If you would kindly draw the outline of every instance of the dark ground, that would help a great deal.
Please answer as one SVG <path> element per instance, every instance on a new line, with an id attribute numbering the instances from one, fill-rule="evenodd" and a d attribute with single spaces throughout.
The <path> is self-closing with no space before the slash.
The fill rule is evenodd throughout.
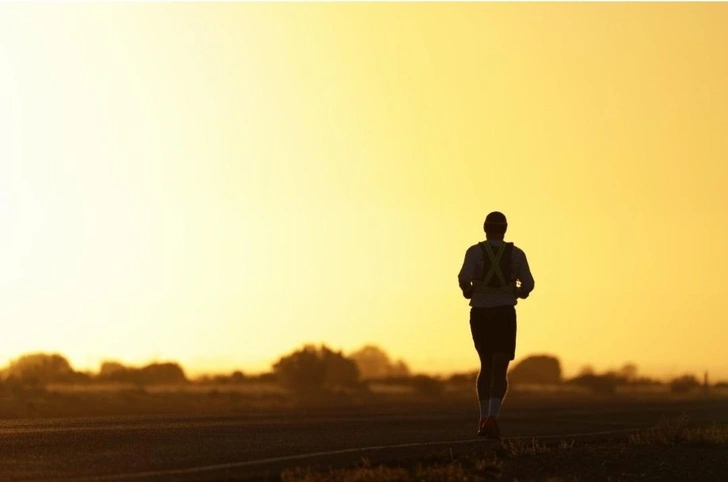
<path id="1" fill-rule="evenodd" d="M 301 409 L 284 413 L 252 413 L 223 416 L 140 416 L 15 420 L 0 421 L 0 480 L 46 481 L 59 480 L 276 480 L 283 469 L 297 466 L 338 467 L 355 464 L 365 457 L 373 464 L 437 457 L 447 452 L 453 457 L 484 448 L 485 443 L 475 437 L 477 404 L 443 401 L 425 404 L 372 408 Z M 557 444 L 561 439 L 594 440 L 606 443 L 590 449 L 583 457 L 594 456 L 603 470 L 608 464 L 623 463 L 636 478 L 624 480 L 657 480 L 638 476 L 650 461 L 650 451 L 664 455 L 675 447 L 646 447 L 621 453 L 608 448 L 610 443 L 624 443 L 627 436 L 624 430 L 654 426 L 660 419 L 686 413 L 694 424 L 728 424 L 728 404 L 725 400 L 661 401 L 642 402 L 610 400 L 562 403 L 555 401 L 540 403 L 536 395 L 529 400 L 515 400 L 503 407 L 501 427 L 505 437 L 558 436 L 550 440 Z M 680 457 L 704 457 L 715 462 L 703 475 L 693 473 L 687 480 L 728 480 L 728 448 L 706 446 L 703 454 L 676 452 L 670 456 L 675 467 L 661 467 L 679 475 Z M 438 442 L 452 442 L 435 445 L 357 450 L 368 447 Z M 613 432 L 585 437 L 575 435 L 602 431 Z M 591 475 L 583 480 L 599 480 L 601 471 Z M 305 455 L 344 450 L 350 452 Z M 570 449 L 577 455 L 581 444 Z M 643 454 L 632 461 L 631 453 Z"/>

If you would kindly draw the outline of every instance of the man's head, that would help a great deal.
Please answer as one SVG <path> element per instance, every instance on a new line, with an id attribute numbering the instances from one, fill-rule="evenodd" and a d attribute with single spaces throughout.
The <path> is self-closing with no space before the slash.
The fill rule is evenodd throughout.
<path id="1" fill-rule="evenodd" d="M 507 228 L 507 219 L 503 213 L 495 211 L 488 214 L 484 223 L 484 230 L 488 239 L 503 239 Z"/>

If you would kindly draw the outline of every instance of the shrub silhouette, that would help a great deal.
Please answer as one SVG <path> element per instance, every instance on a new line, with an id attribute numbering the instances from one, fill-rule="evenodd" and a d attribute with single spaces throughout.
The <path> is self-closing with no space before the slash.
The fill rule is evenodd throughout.
<path id="1" fill-rule="evenodd" d="M 638 374 L 638 370 L 637 366 L 633 363 L 627 363 L 619 370 L 619 374 L 626 379 L 627 383 L 632 383 L 639 380 Z"/>
<path id="2" fill-rule="evenodd" d="M 223 385 L 230 384 L 237 384 L 244 383 L 250 379 L 244 375 L 241 371 L 237 370 L 228 375 L 221 374 L 213 375 L 204 375 L 196 378 L 195 382 L 199 384 L 219 384 Z"/>
<path id="3" fill-rule="evenodd" d="M 451 375 L 448 381 L 453 384 L 460 385 L 470 385 L 475 384 L 478 376 L 478 371 L 474 371 L 466 373 L 458 373 Z"/>
<path id="4" fill-rule="evenodd" d="M 701 385 L 697 378 L 692 375 L 684 375 L 674 379 L 670 383 L 670 392 L 678 394 L 688 393 L 700 387 Z"/>
<path id="5" fill-rule="evenodd" d="M 362 379 L 379 379 L 395 377 L 409 376 L 409 369 L 402 359 L 393 363 L 387 353 L 378 347 L 371 345 L 367 345 L 348 356 L 355 361 L 357 365 Z"/>
<path id="6" fill-rule="evenodd" d="M 335 352 L 324 346 L 318 348 L 312 345 L 306 345 L 301 349 L 281 358 L 273 367 L 274 371 L 281 385 L 296 392 L 303 393 L 314 393 L 337 387 L 350 387 L 357 386 L 359 381 L 359 371 L 355 362 L 347 358 L 340 352 Z"/>
<path id="7" fill-rule="evenodd" d="M 130 369 L 117 362 L 108 361 L 102 363 L 98 376 L 100 380 L 108 381 L 127 382 L 129 381 L 129 374 Z"/>
<path id="8" fill-rule="evenodd" d="M 259 382 L 270 383 L 278 383 L 279 379 L 278 375 L 274 372 L 266 372 L 253 376 L 249 376 L 247 380 L 254 380 Z"/>
<path id="9" fill-rule="evenodd" d="M 21 385 L 44 385 L 50 383 L 56 383 L 71 382 L 83 380 L 85 376 L 74 371 L 67 359 L 58 354 L 33 353 L 22 356 L 11 362 L 4 372 L 4 378 L 10 382 Z"/>
<path id="10" fill-rule="evenodd" d="M 139 385 L 168 384 L 186 383 L 187 379 L 182 368 L 176 363 L 153 363 L 141 368 L 126 367 L 120 363 L 111 361 L 102 363 L 98 377 L 99 380 L 112 382 L 131 383 Z"/>
<path id="11" fill-rule="evenodd" d="M 592 374 L 582 374 L 568 381 L 570 383 L 584 387 L 598 394 L 615 394 L 617 386 L 623 385 L 627 382 L 626 378 L 613 372 L 608 372 L 602 375 Z"/>
<path id="12" fill-rule="evenodd" d="M 427 396 L 438 396 L 442 394 L 444 390 L 444 384 L 438 379 L 425 375 L 416 375 L 410 379 L 410 383 L 413 388 L 415 393 Z"/>
<path id="13" fill-rule="evenodd" d="M 537 384 L 553 384 L 560 383 L 562 379 L 562 374 L 560 362 L 556 357 L 548 355 L 534 355 L 526 358 L 515 365 L 509 372 L 509 381 L 514 384 L 526 384 L 530 383 Z"/>
<path id="14" fill-rule="evenodd" d="M 153 363 L 142 368 L 139 372 L 140 381 L 144 384 L 167 384 L 186 383 L 187 379 L 181 366 L 176 363 L 166 362 L 168 363 Z"/>

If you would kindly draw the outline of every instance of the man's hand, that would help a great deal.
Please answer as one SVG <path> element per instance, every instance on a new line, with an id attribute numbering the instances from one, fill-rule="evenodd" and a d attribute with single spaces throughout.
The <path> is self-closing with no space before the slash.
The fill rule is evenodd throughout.
<path id="1" fill-rule="evenodd" d="M 528 298 L 529 294 L 530 293 L 525 293 L 521 288 L 520 286 L 516 288 L 516 297 L 521 299 L 525 299 Z"/>
<path id="2" fill-rule="evenodd" d="M 471 299 L 474 291 L 472 284 L 471 286 L 462 289 L 462 291 L 464 298 L 469 299 Z"/>

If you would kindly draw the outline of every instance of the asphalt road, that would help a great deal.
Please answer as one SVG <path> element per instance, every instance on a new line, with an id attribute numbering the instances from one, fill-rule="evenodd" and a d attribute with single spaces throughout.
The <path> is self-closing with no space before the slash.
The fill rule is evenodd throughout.
<path id="1" fill-rule="evenodd" d="M 154 416 L 0 421 L 0 480 L 44 481 L 155 480 L 261 480 L 275 477 L 284 467 L 343 465 L 354 463 L 365 456 L 373 461 L 419 456 L 429 452 L 484 442 L 474 437 L 477 414 L 475 403 L 454 405 L 445 402 L 424 407 L 399 407 L 372 409 L 322 410 L 281 414 L 239 414 L 228 416 Z M 505 407 L 500 419 L 504 437 L 574 437 L 583 435 L 625 437 L 625 430 L 652 426 L 662 418 L 686 413 L 694 423 L 728 423 L 728 401 L 659 402 L 641 403 L 606 402 L 584 405 L 539 404 L 538 399 Z"/>

